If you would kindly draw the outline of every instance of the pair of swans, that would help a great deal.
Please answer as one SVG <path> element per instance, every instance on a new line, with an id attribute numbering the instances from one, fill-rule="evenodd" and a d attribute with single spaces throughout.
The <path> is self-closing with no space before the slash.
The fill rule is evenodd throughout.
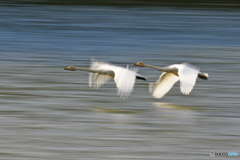
<path id="1" fill-rule="evenodd" d="M 114 79 L 118 91 L 118 95 L 122 98 L 127 98 L 131 93 L 134 87 L 136 79 L 147 80 L 147 78 L 137 73 L 137 68 L 129 68 L 128 66 L 125 68 L 101 61 L 95 60 L 91 60 L 90 68 L 86 68 L 71 66 L 64 68 L 65 70 L 76 71 L 85 71 L 89 72 L 89 86 L 98 89 L 104 84 L 111 79 Z M 183 94 L 188 95 L 193 88 L 196 82 L 197 77 L 205 80 L 209 77 L 207 73 L 201 73 L 199 69 L 192 65 L 186 63 L 180 64 L 175 64 L 170 66 L 164 67 L 159 67 L 151 65 L 146 64 L 142 62 L 134 63 L 134 66 L 151 68 L 159 71 L 163 72 L 157 81 L 149 84 L 149 90 L 153 97 L 159 99 L 163 97 L 172 87 L 176 82 L 180 81 L 180 89 Z"/>

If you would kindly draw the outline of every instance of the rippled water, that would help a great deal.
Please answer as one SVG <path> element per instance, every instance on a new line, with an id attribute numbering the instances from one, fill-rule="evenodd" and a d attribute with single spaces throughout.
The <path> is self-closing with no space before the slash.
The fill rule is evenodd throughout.
<path id="1" fill-rule="evenodd" d="M 12 160 L 19 159 L 29 160 L 46 159 L 68 160 L 81 159 L 113 160 L 132 159 L 183 159 L 210 159 L 209 151 L 224 152 L 239 152 L 240 134 L 240 110 L 239 106 L 240 90 L 239 73 L 240 63 L 240 39 L 239 20 L 240 14 L 239 10 L 217 9 L 202 9 L 155 7 L 112 7 L 40 5 L 15 5 L 11 6 L 1 6 L 0 47 L 0 96 L 0 158 Z M 207 81 L 199 80 L 189 97 L 180 94 L 179 83 L 163 98 L 159 100 L 152 98 L 148 91 L 148 82 L 138 81 L 132 94 L 127 100 L 122 100 L 117 96 L 114 82 L 107 83 L 98 91 L 88 88 L 88 73 L 82 72 L 70 72 L 62 69 L 69 65 L 88 67 L 91 56 L 123 66 L 141 61 L 154 65 L 163 66 L 184 62 L 188 62 L 200 67 L 203 72 L 208 72 L 211 78 Z M 161 73 L 150 69 L 140 68 L 139 73 L 147 77 L 150 82 L 155 81 Z"/>

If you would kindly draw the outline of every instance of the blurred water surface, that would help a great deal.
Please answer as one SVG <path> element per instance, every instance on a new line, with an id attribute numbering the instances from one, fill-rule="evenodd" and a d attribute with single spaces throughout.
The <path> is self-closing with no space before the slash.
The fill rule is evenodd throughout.
<path id="1" fill-rule="evenodd" d="M 239 72 L 240 64 L 240 29 L 239 10 L 220 9 L 155 7 L 122 7 L 35 5 L 1 5 L 0 10 L 1 23 L 0 30 L 0 93 L 0 159 L 11 160 L 21 159 L 26 160 L 50 159 L 55 160 L 73 160 L 77 159 L 92 160 L 107 160 L 140 159 L 144 160 L 175 159 L 189 160 L 208 159 L 210 151 L 231 152 L 240 152 L 240 110 L 239 106 L 240 92 Z M 88 73 L 82 72 L 71 72 L 61 69 L 69 65 L 88 67 L 91 56 L 123 66 L 141 61 L 154 65 L 164 66 L 177 63 L 188 62 L 200 67 L 203 72 L 208 72 L 211 78 L 207 81 L 199 80 L 189 97 L 180 94 L 179 83 L 163 98 L 159 100 L 152 98 L 148 92 L 148 82 L 138 81 L 132 94 L 127 100 L 120 99 L 116 94 L 115 85 L 112 81 L 97 91 L 88 87 Z M 161 73 L 150 69 L 140 68 L 139 73 L 147 77 L 150 82 L 155 81 Z"/>

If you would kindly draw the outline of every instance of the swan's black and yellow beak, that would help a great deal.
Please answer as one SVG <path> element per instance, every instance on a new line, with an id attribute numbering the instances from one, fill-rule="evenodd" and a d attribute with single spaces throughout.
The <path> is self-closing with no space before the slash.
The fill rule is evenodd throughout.
<path id="1" fill-rule="evenodd" d="M 138 62 L 134 64 L 133 65 L 133 66 L 144 67 L 144 63 L 142 62 Z"/>
<path id="2" fill-rule="evenodd" d="M 65 70 L 70 70 L 71 66 L 67 66 L 69 67 L 62 68 Z"/>
<path id="3" fill-rule="evenodd" d="M 63 69 L 66 70 L 75 71 L 76 69 L 77 68 L 73 66 L 69 66 Z"/>
<path id="4" fill-rule="evenodd" d="M 137 64 L 139 63 L 135 63 L 131 65 L 135 66 L 139 66 Z"/>

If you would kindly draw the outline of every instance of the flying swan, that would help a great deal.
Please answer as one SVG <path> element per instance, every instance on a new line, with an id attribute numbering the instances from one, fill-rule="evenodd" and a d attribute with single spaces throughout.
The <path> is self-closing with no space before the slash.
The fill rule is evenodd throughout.
<path id="1" fill-rule="evenodd" d="M 180 88 L 181 92 L 185 95 L 189 95 L 189 94 L 193 88 L 196 82 L 197 77 L 201 78 L 202 79 L 207 80 L 209 77 L 208 73 L 201 73 L 198 68 L 188 63 L 176 64 L 165 67 L 159 67 L 151 65 L 146 64 L 142 62 L 137 62 L 139 63 L 134 64 L 134 66 L 151 68 L 163 72 L 155 83 L 150 83 L 149 88 L 149 90 L 153 97 L 160 99 L 161 98 L 171 89 L 174 84 L 180 80 Z"/>
<path id="2" fill-rule="evenodd" d="M 92 59 L 90 66 L 90 68 L 86 68 L 71 66 L 64 68 L 65 70 L 76 71 L 85 71 L 90 72 L 89 75 L 89 85 L 90 87 L 98 89 L 108 81 L 111 79 L 114 79 L 118 91 L 118 95 L 122 98 L 127 98 L 131 93 L 134 87 L 135 81 L 136 79 L 147 80 L 147 78 L 136 73 L 138 69 L 134 68 L 128 68 L 130 67 L 125 68 L 118 66 L 112 65 L 112 64 L 101 61 L 94 60 Z"/>

